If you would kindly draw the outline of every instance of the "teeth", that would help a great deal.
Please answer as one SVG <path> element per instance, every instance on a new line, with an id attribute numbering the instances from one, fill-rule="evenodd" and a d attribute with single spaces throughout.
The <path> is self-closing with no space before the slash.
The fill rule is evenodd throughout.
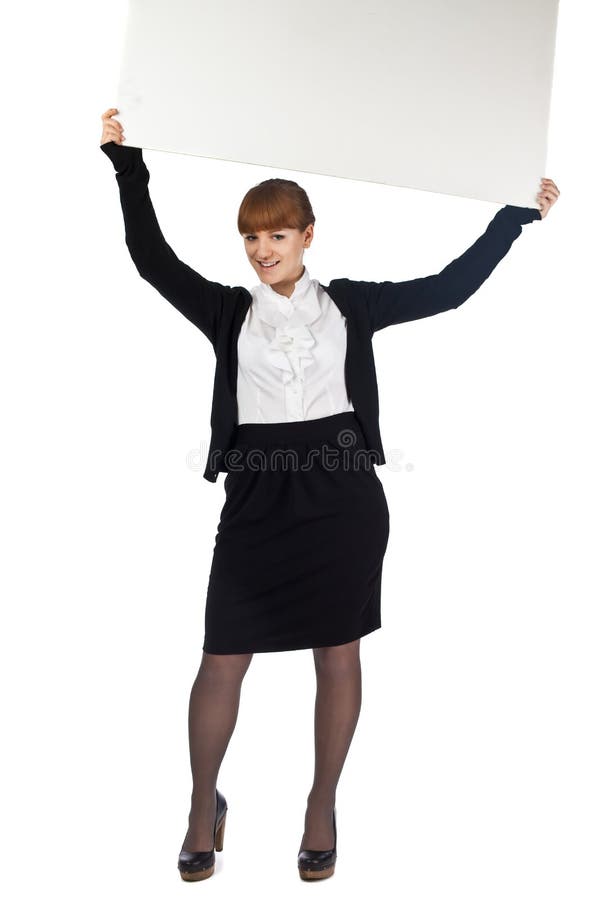
<path id="1" fill-rule="evenodd" d="M 271 263 L 267 264 L 260 262 L 261 266 L 266 267 L 272 267 L 278 263 Z"/>

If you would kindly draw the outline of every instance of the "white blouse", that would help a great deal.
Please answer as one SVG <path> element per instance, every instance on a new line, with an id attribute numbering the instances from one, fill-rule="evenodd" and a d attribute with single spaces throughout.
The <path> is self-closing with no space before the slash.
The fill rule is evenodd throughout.
<path id="1" fill-rule="evenodd" d="M 347 395 L 344 374 L 344 364 L 346 352 L 346 319 L 316 279 L 311 279 L 305 265 L 303 275 L 296 283 L 291 298 L 278 294 L 269 284 L 260 283 L 251 289 L 252 303 L 242 325 L 238 340 L 238 370 L 237 395 L 239 423 L 270 423 L 305 420 L 353 410 L 353 406 Z"/>

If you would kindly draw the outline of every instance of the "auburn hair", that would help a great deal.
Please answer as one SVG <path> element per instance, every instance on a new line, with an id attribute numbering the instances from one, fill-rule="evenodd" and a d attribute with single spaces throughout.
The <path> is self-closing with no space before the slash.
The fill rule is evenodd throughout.
<path id="1" fill-rule="evenodd" d="M 255 233 L 262 230 L 275 230 L 281 228 L 293 228 L 303 231 L 316 221 L 310 201 L 304 189 L 293 181 L 280 178 L 271 178 L 255 185 L 245 195 L 240 206 L 237 222 L 239 233 Z"/>

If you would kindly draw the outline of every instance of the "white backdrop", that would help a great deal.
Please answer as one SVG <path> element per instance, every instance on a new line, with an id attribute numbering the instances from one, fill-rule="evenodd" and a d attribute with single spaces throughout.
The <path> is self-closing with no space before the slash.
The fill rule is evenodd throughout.
<path id="1" fill-rule="evenodd" d="M 547 175 L 556 181 L 562 196 L 545 221 L 530 223 L 484 286 L 457 311 L 387 329 L 374 336 L 384 448 L 400 465 L 378 467 L 390 508 L 391 530 L 383 577 L 382 629 L 363 640 L 363 709 L 338 789 L 338 867 L 326 891 L 336 899 L 360 892 L 422 900 L 565 900 L 597 900 L 600 790 L 597 686 L 600 680 L 597 547 L 600 500 L 597 387 L 600 382 L 595 117 L 598 71 L 594 5 L 574 0 L 560 9 Z M 2 188 L 3 272 L 0 341 L 3 434 L 0 494 L 2 531 L 0 662 L 4 741 L 0 781 L 3 846 L 0 892 L 23 899 L 58 885 L 63 900 L 119 896 L 168 899 L 186 890 L 175 867 L 190 811 L 186 704 L 201 655 L 203 603 L 224 482 L 208 483 L 188 460 L 207 439 L 215 357 L 207 340 L 138 275 L 127 252 L 113 168 L 99 148 L 102 113 L 116 102 L 127 8 L 117 1 L 13 5 L 1 62 L 5 88 Z M 306 891 L 295 867 L 312 769 L 313 665 L 310 651 L 255 655 L 246 677 L 238 722 L 218 781 L 229 803 L 225 848 L 208 890 L 229 898 L 254 890 L 269 899 Z M 317 216 L 315 239 L 304 260 L 314 278 L 401 279 L 434 273 L 479 237 L 496 211 L 493 202 L 283 169 L 306 188 Z M 164 234 L 181 257 L 212 280 L 251 286 L 254 282 L 235 223 L 241 198 L 251 185 L 275 172 L 262 166 L 147 150 L 151 194 Z M 310 129 L 311 92 L 291 94 L 284 127 Z M 248 103 L 264 104 L 271 68 L 262 63 L 261 78 L 246 86 Z M 268 850 L 270 871 L 259 874 L 255 858 Z M 373 848 L 378 864 L 356 869 Z"/>
<path id="2" fill-rule="evenodd" d="M 275 7 L 269 0 L 168 0 L 130 0 L 117 100 L 127 139 L 131 145 L 427 190 L 535 208 L 540 176 L 546 172 L 547 142 L 558 0 L 365 0 L 349 3 L 345 0 L 279 0 Z"/>

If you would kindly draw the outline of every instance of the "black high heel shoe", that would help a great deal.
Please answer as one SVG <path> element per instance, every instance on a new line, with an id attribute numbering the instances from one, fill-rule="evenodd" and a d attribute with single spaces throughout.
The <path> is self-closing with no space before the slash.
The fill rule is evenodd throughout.
<path id="1" fill-rule="evenodd" d="M 334 874 L 337 851 L 336 811 L 334 807 L 333 817 L 334 847 L 329 850 L 316 850 L 304 849 L 299 851 L 298 856 L 298 865 L 300 878 L 304 880 L 310 880 L 327 878 Z"/>
<path id="2" fill-rule="evenodd" d="M 206 879 L 213 874 L 215 866 L 215 851 L 223 850 L 224 833 L 227 809 L 227 804 L 224 796 L 216 789 L 216 812 L 213 833 L 213 849 L 206 851 L 193 851 L 181 850 L 179 854 L 178 867 L 182 879 L 186 881 L 196 881 Z"/>

